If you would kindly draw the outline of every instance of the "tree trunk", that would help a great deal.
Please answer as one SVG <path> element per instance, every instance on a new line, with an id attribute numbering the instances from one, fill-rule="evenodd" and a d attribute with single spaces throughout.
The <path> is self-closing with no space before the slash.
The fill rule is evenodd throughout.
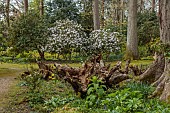
<path id="1" fill-rule="evenodd" d="M 155 0 L 152 0 L 152 9 L 151 9 L 153 13 L 155 10 Z"/>
<path id="2" fill-rule="evenodd" d="M 120 19 L 120 1 L 118 0 L 117 1 L 116 14 L 116 24 L 119 25 Z"/>
<path id="3" fill-rule="evenodd" d="M 170 12 L 169 14 L 170 10 L 170 1 L 168 0 L 159 0 L 159 15 L 160 21 L 159 19 L 160 25 L 160 38 L 164 44 L 166 44 L 170 45 Z M 160 100 L 166 101 L 166 102 L 170 103 L 170 60 L 166 59 L 165 64 L 164 72 L 163 73 L 159 79 L 152 84 L 154 86 L 156 86 L 156 89 L 153 93 L 151 97 L 160 96 Z"/>
<path id="4" fill-rule="evenodd" d="M 45 60 L 45 56 L 43 51 L 38 50 L 39 55 L 41 59 L 41 60 Z"/>
<path id="5" fill-rule="evenodd" d="M 44 15 L 44 0 L 40 0 L 40 14 L 41 16 Z"/>
<path id="6" fill-rule="evenodd" d="M 10 0 L 6 0 L 7 4 L 6 2 L 6 17 L 7 27 L 11 26 L 10 25 L 9 18 L 9 12 Z"/>
<path id="7" fill-rule="evenodd" d="M 99 14 L 99 4 L 98 0 L 94 0 L 93 3 L 93 18 L 94 26 L 94 30 L 96 30 L 100 29 L 100 25 Z"/>
<path id="8" fill-rule="evenodd" d="M 124 0 L 121 0 L 121 1 L 120 5 L 121 3 L 120 7 L 121 11 L 120 9 L 120 25 L 121 23 L 120 28 L 120 32 L 123 33 L 123 28 L 124 16 Z"/>
<path id="9" fill-rule="evenodd" d="M 28 11 L 28 0 L 24 0 L 24 12 L 27 13 Z"/>
<path id="10" fill-rule="evenodd" d="M 139 58 L 138 53 L 138 46 L 137 31 L 137 0 L 130 0 L 129 3 L 128 19 L 128 23 L 127 36 L 127 48 L 126 52 L 127 50 L 126 56 L 127 54 L 127 58 L 133 59 L 137 59 Z"/>
<path id="11" fill-rule="evenodd" d="M 102 0 L 102 4 L 101 9 L 102 7 L 101 18 L 101 27 L 104 28 L 104 15 L 105 11 L 104 13 L 105 8 L 104 4 L 105 6 L 105 0 Z"/>
<path id="12" fill-rule="evenodd" d="M 165 62 L 164 67 L 163 64 L 164 61 L 160 61 L 160 65 L 158 62 L 158 65 L 153 68 L 153 71 L 152 71 L 150 67 L 150 71 L 154 72 L 157 72 L 154 74 L 152 74 L 152 78 L 155 78 L 157 75 L 159 78 L 154 80 L 157 80 L 152 83 L 152 85 L 156 87 L 156 89 L 151 96 L 151 97 L 160 96 L 160 100 L 161 100 L 165 101 L 169 103 L 170 101 L 170 60 L 166 59 Z M 159 0 L 159 15 L 160 21 L 159 19 L 160 25 L 160 38 L 164 44 L 166 44 L 170 45 L 170 12 L 170 1 L 168 0 Z M 149 75 L 146 71 L 145 77 L 145 79 L 147 74 L 149 77 L 150 73 Z M 143 78 L 144 74 L 143 75 L 142 73 L 141 78 Z M 163 70 L 160 72 L 158 72 L 158 70 Z M 161 77 L 160 75 L 161 73 Z M 140 79 L 142 80 L 144 79 Z M 148 70 L 149 72 L 149 69 Z"/>
<path id="13" fill-rule="evenodd" d="M 141 5 L 140 3 L 141 7 L 140 12 L 144 11 L 144 0 L 141 0 Z"/>
<path id="14" fill-rule="evenodd" d="M 170 46 L 170 12 L 169 14 L 170 10 L 170 0 L 159 0 L 159 15 L 160 21 L 159 19 L 160 27 L 160 37 L 161 41 L 165 44 L 169 44 Z"/>

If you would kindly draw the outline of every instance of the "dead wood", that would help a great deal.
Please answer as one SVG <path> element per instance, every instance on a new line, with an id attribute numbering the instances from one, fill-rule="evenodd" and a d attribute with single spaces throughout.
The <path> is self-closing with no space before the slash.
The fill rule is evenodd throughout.
<path id="1" fill-rule="evenodd" d="M 108 89 L 109 88 L 110 88 L 115 85 L 115 86 L 121 82 L 127 82 L 132 80 L 128 75 L 131 70 L 135 76 L 139 76 L 139 80 L 143 82 L 153 83 L 152 84 L 152 86 L 156 87 L 156 89 L 150 97 L 150 98 L 158 96 L 160 96 L 160 100 L 163 100 L 169 102 L 170 98 L 170 61 L 168 60 L 165 61 L 165 58 L 163 54 L 157 55 L 155 56 L 155 60 L 149 67 L 149 68 L 144 71 L 143 70 L 143 69 L 137 66 L 134 66 L 130 65 L 130 60 L 126 61 L 125 69 L 121 69 L 121 62 L 116 62 L 118 63 L 114 66 L 110 68 L 110 64 L 106 66 L 104 62 L 103 62 L 101 54 L 97 56 L 94 56 L 90 59 L 85 62 L 80 68 L 74 68 L 67 65 L 63 66 L 59 64 L 54 64 L 55 68 L 42 62 L 37 62 L 37 63 L 39 67 L 39 71 L 44 75 L 44 79 L 48 80 L 49 76 L 53 73 L 55 73 L 59 79 L 62 79 L 69 83 L 73 88 L 76 94 L 80 93 L 82 97 L 86 94 L 88 86 L 91 82 L 91 78 L 94 76 L 97 76 L 97 78 L 103 81 L 103 85 L 106 85 Z M 24 73 L 24 75 L 23 76 L 31 74 L 29 73 Z"/>
<path id="2" fill-rule="evenodd" d="M 112 76 L 114 77 L 110 78 L 109 83 L 111 85 L 115 85 L 121 82 L 130 78 L 127 74 L 120 74 L 116 76 Z"/>
<path id="3" fill-rule="evenodd" d="M 42 61 L 38 61 L 37 63 L 39 68 L 39 72 L 42 74 L 43 78 L 43 79 L 48 80 L 50 79 L 50 77 L 53 73 L 53 67 L 50 65 L 46 64 Z"/>
<path id="4" fill-rule="evenodd" d="M 30 75 L 32 73 L 30 71 L 26 71 L 21 74 L 21 78 L 23 79 Z"/>
<path id="5" fill-rule="evenodd" d="M 143 74 L 143 72 L 142 68 L 138 68 L 140 67 L 136 65 L 130 65 L 129 67 L 132 71 L 134 76 L 138 76 L 142 74 Z"/>
<path id="6" fill-rule="evenodd" d="M 98 79 L 102 80 L 104 85 L 105 85 L 109 88 L 123 81 L 124 80 L 129 79 L 129 77 L 127 74 L 129 70 L 128 68 L 129 68 L 130 61 L 127 61 L 126 65 L 125 70 L 121 70 L 121 62 L 118 62 L 115 66 L 110 69 L 110 63 L 109 65 L 105 65 L 102 59 L 101 53 L 100 55 L 96 56 L 93 57 L 85 62 L 82 66 L 83 67 L 77 68 L 73 68 L 69 66 L 64 66 L 56 64 L 55 63 L 56 71 L 58 76 L 66 81 L 71 84 L 75 92 L 78 94 L 78 91 L 82 95 L 86 94 L 88 86 L 91 82 L 91 78 L 94 76 L 97 76 L 98 78 Z"/>

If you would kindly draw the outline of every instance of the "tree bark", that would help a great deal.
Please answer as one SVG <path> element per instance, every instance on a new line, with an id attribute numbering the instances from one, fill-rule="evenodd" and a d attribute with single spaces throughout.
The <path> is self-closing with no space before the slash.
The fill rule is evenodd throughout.
<path id="1" fill-rule="evenodd" d="M 41 59 L 41 60 L 45 60 L 45 56 L 43 51 L 38 50 L 39 55 Z"/>
<path id="2" fill-rule="evenodd" d="M 164 44 L 166 44 L 170 45 L 170 12 L 169 14 L 170 10 L 170 1 L 168 0 L 159 0 L 159 16 L 160 20 L 159 18 L 160 28 L 160 38 Z M 151 97 L 160 96 L 160 100 L 166 101 L 166 102 L 170 103 L 170 60 L 166 59 L 165 63 L 165 67 L 163 73 L 159 79 L 152 84 L 154 86 L 156 86 L 156 90 L 153 93 Z"/>
<path id="3" fill-rule="evenodd" d="M 160 100 L 165 101 L 169 103 L 170 101 L 170 60 L 166 59 L 165 64 L 164 72 L 163 73 L 159 79 L 152 84 L 152 86 L 156 86 L 156 89 L 150 97 L 153 97 L 160 96 Z"/>
<path id="4" fill-rule="evenodd" d="M 164 71 L 165 63 L 165 58 L 163 54 L 159 55 L 158 56 L 155 61 L 154 61 L 152 65 L 150 65 L 150 66 L 144 73 L 140 75 L 140 81 L 149 82 L 147 83 L 152 83 L 158 80 L 161 76 Z"/>
<path id="5" fill-rule="evenodd" d="M 159 96 L 160 98 L 160 100 L 165 101 L 169 103 L 170 103 L 170 60 L 168 58 L 164 58 L 165 60 L 164 67 L 164 69 L 162 65 L 158 65 L 158 66 L 154 68 L 154 72 L 155 72 L 161 69 L 162 70 L 164 70 L 160 73 L 156 72 L 158 73 L 153 74 L 153 77 L 151 78 L 155 78 L 157 74 L 158 75 L 160 76 L 157 80 L 152 83 L 153 84 L 151 85 L 156 87 L 156 89 L 150 97 L 154 97 Z M 159 0 L 159 15 L 160 21 L 159 19 L 160 25 L 160 38 L 164 44 L 170 44 L 170 13 L 169 15 L 170 7 L 170 1 L 168 0 Z M 164 50 L 163 52 L 165 52 Z M 161 73 L 161 77 L 160 75 Z"/>
<path id="6" fill-rule="evenodd" d="M 121 1 L 120 5 L 121 3 L 120 8 L 120 25 L 121 23 L 120 28 L 120 32 L 123 33 L 123 29 L 124 17 L 124 0 L 121 0 Z"/>
<path id="7" fill-rule="evenodd" d="M 127 48 L 126 52 L 127 50 L 126 56 L 127 54 L 127 58 L 136 59 L 138 59 L 139 58 L 138 53 L 138 46 L 137 31 L 137 0 L 130 0 L 129 3 L 128 18 L 128 22 L 127 37 Z"/>
<path id="8" fill-rule="evenodd" d="M 63 66 L 59 64 L 54 64 L 56 68 L 57 75 L 62 79 L 63 79 L 72 85 L 73 88 L 76 93 L 76 94 L 80 93 L 83 98 L 84 96 L 82 95 L 86 94 L 88 86 L 91 82 L 91 80 L 90 80 L 93 76 L 97 76 L 98 79 L 103 81 L 103 84 L 107 86 L 107 88 L 109 88 L 120 83 L 121 82 L 130 78 L 128 74 L 127 75 L 126 70 L 124 71 L 121 70 L 121 62 L 118 62 L 114 67 L 110 69 L 110 65 L 105 66 L 105 65 L 102 60 L 102 56 L 101 55 L 95 56 L 85 62 L 83 66 L 79 68 L 75 68 L 67 66 Z"/>
<path id="9" fill-rule="evenodd" d="M 99 4 L 98 0 L 94 0 L 93 3 L 93 18 L 94 26 L 94 30 L 96 30 L 100 29 L 100 25 L 99 14 Z"/>
<path id="10" fill-rule="evenodd" d="M 144 9 L 144 0 L 141 0 L 141 5 L 140 3 L 141 7 L 140 11 L 141 13 Z"/>
<path id="11" fill-rule="evenodd" d="M 7 27 L 11 26 L 10 25 L 9 18 L 9 10 L 10 4 L 10 0 L 6 0 L 6 17 Z"/>
<path id="12" fill-rule="evenodd" d="M 28 11 L 28 0 L 24 0 L 24 12 L 27 13 Z"/>
<path id="13" fill-rule="evenodd" d="M 151 9 L 153 13 L 155 10 L 155 0 L 152 0 L 152 9 Z"/>
<path id="14" fill-rule="evenodd" d="M 104 28 L 104 15 L 105 11 L 104 13 L 105 9 L 105 5 L 104 7 L 105 3 L 105 0 L 102 0 L 102 4 L 101 9 L 102 7 L 101 18 L 101 27 Z"/>
<path id="15" fill-rule="evenodd" d="M 159 18 L 160 28 L 160 37 L 161 41 L 165 44 L 169 44 L 170 46 L 170 12 L 169 14 L 170 10 L 170 0 L 159 0 L 159 16 L 160 20 Z"/>
<path id="16" fill-rule="evenodd" d="M 41 16 L 44 15 L 44 0 L 40 0 L 40 14 Z"/>

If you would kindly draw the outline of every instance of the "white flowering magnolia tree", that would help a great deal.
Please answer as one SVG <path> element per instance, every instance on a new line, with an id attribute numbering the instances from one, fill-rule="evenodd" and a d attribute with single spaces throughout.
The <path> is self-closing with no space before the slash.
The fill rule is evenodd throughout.
<path id="1" fill-rule="evenodd" d="M 91 33 L 89 37 L 87 37 L 87 36 L 80 25 L 72 21 L 68 20 L 59 20 L 61 21 L 56 21 L 53 27 L 49 28 L 52 33 L 48 47 L 49 52 L 54 52 L 60 54 L 61 54 L 66 57 L 67 54 L 69 54 L 71 60 L 71 54 L 75 51 L 73 50 L 77 50 L 82 54 L 88 55 L 93 54 L 102 53 L 106 53 L 110 54 L 112 52 L 119 50 L 118 43 L 119 42 L 117 38 L 116 37 L 116 33 L 112 32 L 109 32 L 109 30 L 96 30 Z"/>

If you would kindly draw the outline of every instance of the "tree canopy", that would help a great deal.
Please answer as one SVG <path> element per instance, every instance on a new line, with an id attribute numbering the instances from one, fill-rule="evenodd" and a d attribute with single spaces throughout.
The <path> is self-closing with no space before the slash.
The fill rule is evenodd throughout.
<path id="1" fill-rule="evenodd" d="M 37 13 L 35 13 L 31 12 L 31 13 L 24 14 L 22 15 L 13 22 L 10 29 L 9 30 L 10 34 L 9 43 L 10 41 L 10 46 L 17 52 L 30 51 L 37 50 L 40 54 L 46 51 L 46 46 L 48 42 L 49 32 L 48 28 L 48 24 L 47 24 L 46 20 Z"/>
<path id="2" fill-rule="evenodd" d="M 46 14 L 49 18 L 52 23 L 56 21 L 57 20 L 62 20 L 67 19 L 72 20 L 77 22 L 79 18 L 79 11 L 78 7 L 77 7 L 75 2 L 72 0 L 52 0 L 48 2 L 47 1 L 46 8 L 47 6 L 46 10 Z"/>

